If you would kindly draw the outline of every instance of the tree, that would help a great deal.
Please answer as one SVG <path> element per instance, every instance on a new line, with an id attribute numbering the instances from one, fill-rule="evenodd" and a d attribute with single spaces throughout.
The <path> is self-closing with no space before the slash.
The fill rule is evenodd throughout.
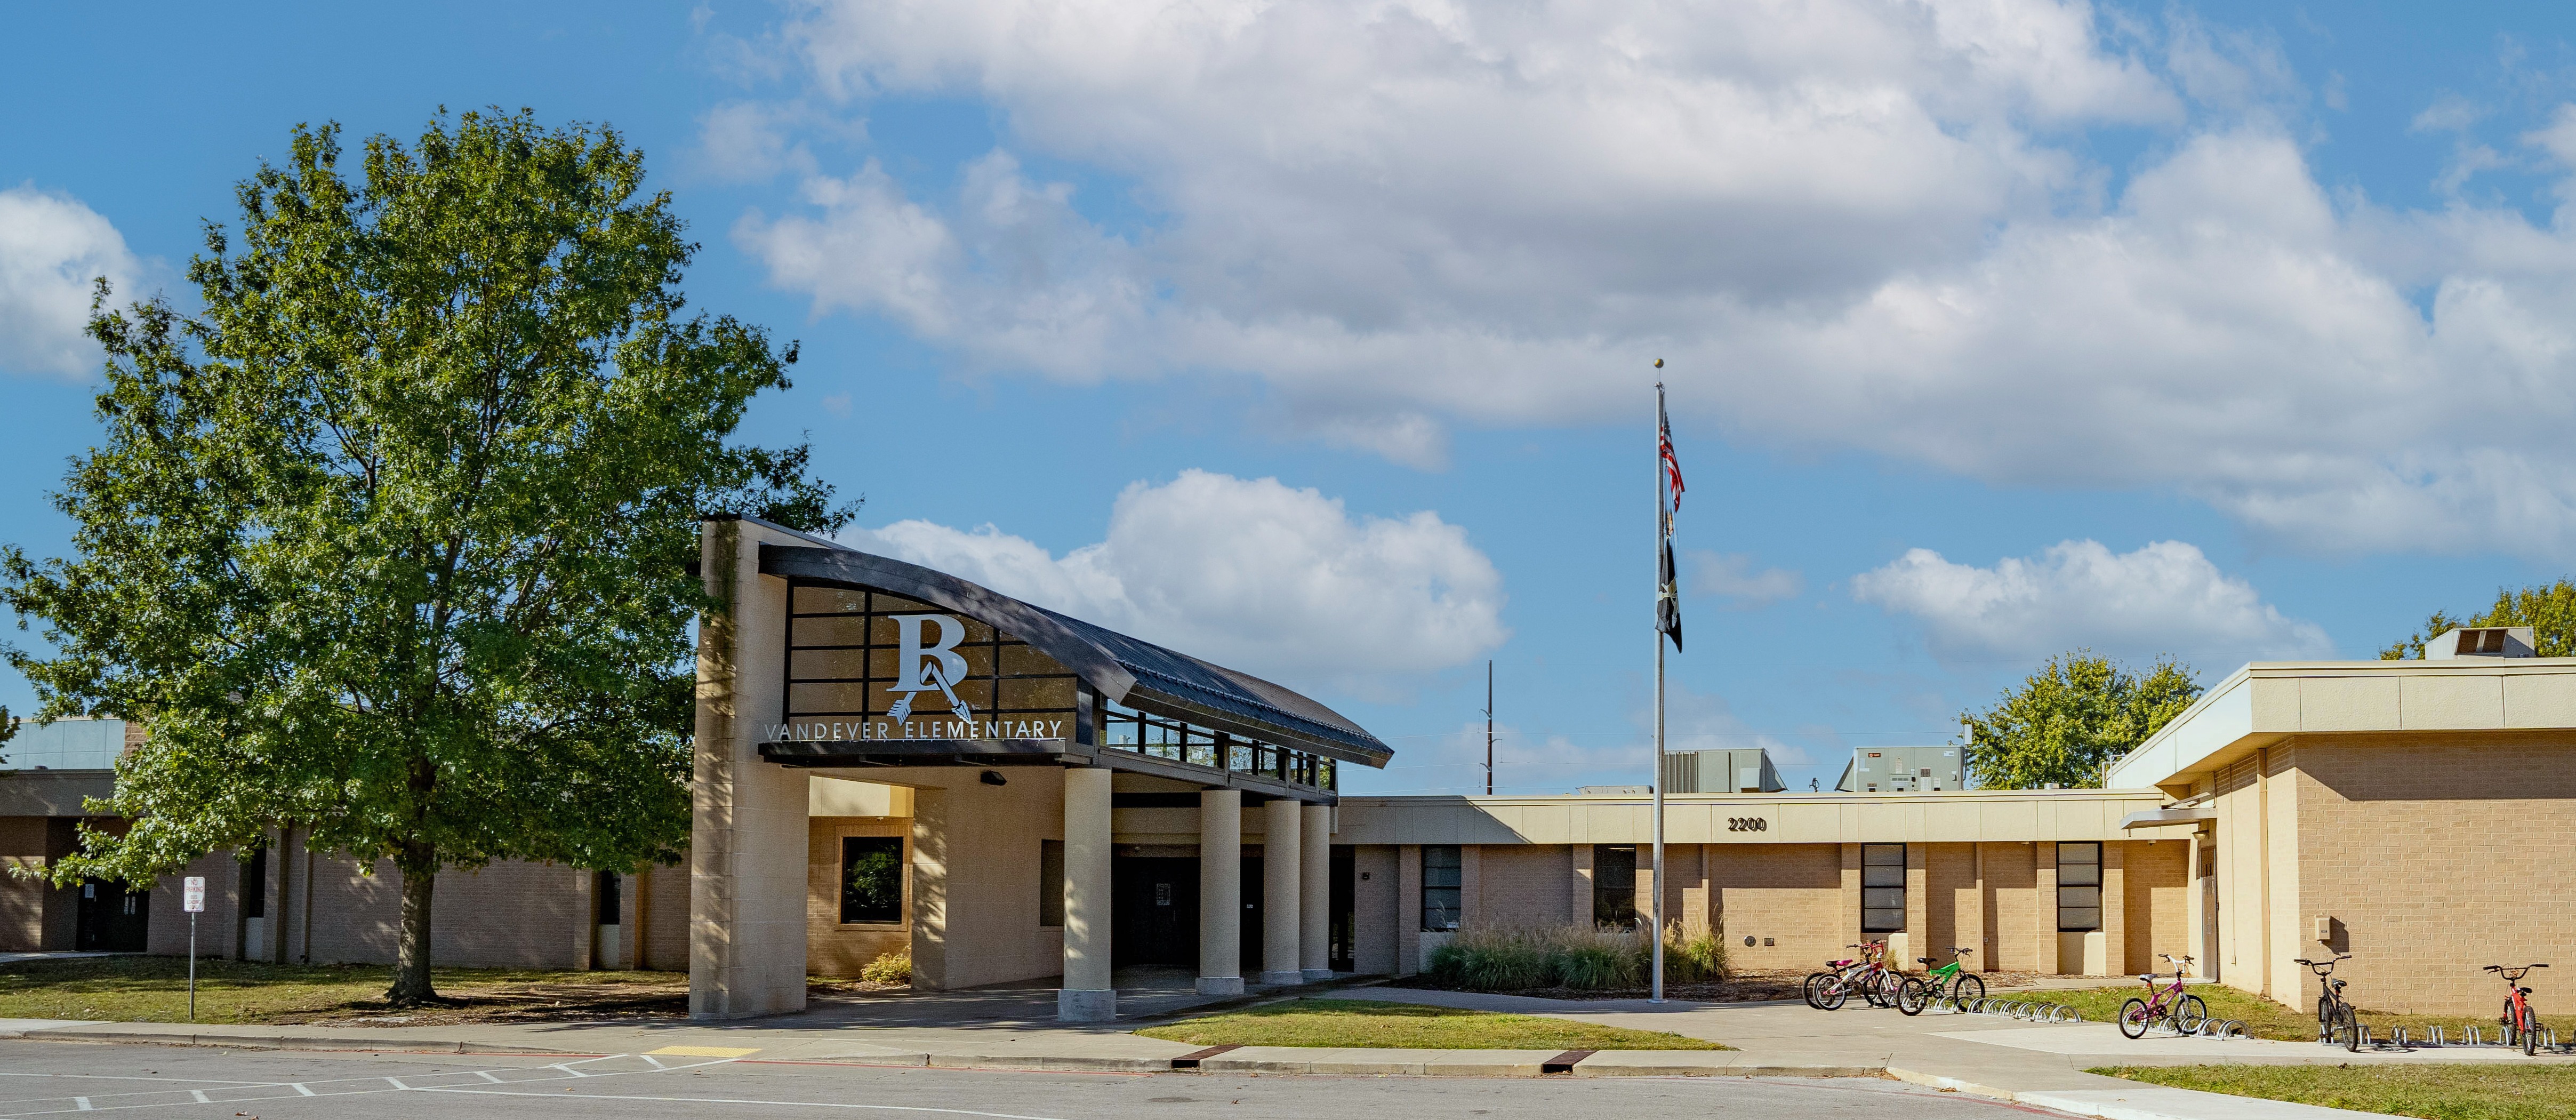
<path id="1" fill-rule="evenodd" d="M 49 871 L 61 884 L 92 874 L 142 883 L 213 850 L 255 848 L 270 827 L 303 824 L 313 847 L 391 863 L 402 879 L 395 1005 L 432 1001 L 429 940 L 435 873 L 509 857 L 618 871 L 676 859 L 687 838 L 692 616 L 714 606 L 690 574 L 701 513 L 730 510 L 828 532 L 852 514 L 806 474 L 806 448 L 774 451 L 728 444 L 751 396 L 785 386 L 797 350 L 729 317 L 684 316 L 679 277 L 694 252 L 664 193 L 643 194 L 643 158 L 607 127 L 542 128 L 530 114 L 440 112 L 411 149 L 384 135 L 366 141 L 363 183 L 342 179 L 337 125 L 293 131 L 290 159 L 239 184 L 240 240 L 212 222 L 188 271 L 204 310 L 188 316 L 158 297 L 115 312 L 101 280 L 89 331 L 107 350 L 101 445 L 73 463 L 55 503 L 76 521 L 75 559 L 38 562 L 7 549 L 0 600 L 44 624 L 55 655 L 9 651 L 53 715 L 93 711 L 143 720 L 150 738 L 120 763 L 116 795 L 93 808 L 132 819 L 124 836 L 84 830 L 81 851 Z"/>
<path id="2" fill-rule="evenodd" d="M 2380 651 L 2382 660 L 2422 659 L 2425 643 L 2447 631 L 2462 627 L 2530 626 L 2534 631 L 2534 653 L 2542 657 L 2576 657 L 2576 584 L 2563 577 L 2553 584 L 2529 586 L 2518 590 L 2500 588 L 2489 610 L 2464 620 L 2452 617 L 2437 609 L 2428 618 L 2422 630 Z"/>
<path id="3" fill-rule="evenodd" d="M 2159 657 L 2144 675 L 2081 648 L 2053 658 L 1985 712 L 1961 714 L 1970 731 L 1967 759 L 1974 782 L 1981 788 L 2099 787 L 2107 765 L 2127 754 L 2191 705 L 2202 691 L 2191 668 L 2168 657 Z"/>

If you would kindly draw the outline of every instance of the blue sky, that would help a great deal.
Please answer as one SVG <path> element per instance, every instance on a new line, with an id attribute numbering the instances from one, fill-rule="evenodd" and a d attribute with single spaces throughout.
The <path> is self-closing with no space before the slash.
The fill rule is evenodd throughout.
<path id="1" fill-rule="evenodd" d="M 1833 778 L 1853 746 L 1933 742 L 2052 652 L 2081 644 L 2134 660 L 2173 651 L 2213 680 L 2247 659 L 2370 655 L 2437 607 L 2474 608 L 2501 586 L 2559 577 L 2576 530 L 2566 426 L 2576 408 L 2576 242 L 2558 209 L 2576 195 L 2576 22 L 2561 5 L 1812 3 L 1789 17 L 1734 3 L 1539 8 L 1388 4 L 1134 6 L 947 0 L 939 4 L 505 5 L 22 12 L 0 54 L 0 230 L 0 538 L 53 555 L 70 535 L 44 495 L 94 437 L 95 360 L 68 309 L 89 274 L 171 294 L 204 220 L 229 221 L 230 189 L 305 121 L 411 137 L 437 107 L 528 106 L 549 121 L 607 121 L 632 137 L 704 247 L 685 284 L 694 302 L 804 340 L 797 386 L 755 409 L 747 439 L 814 438 L 818 472 L 868 501 L 852 538 L 1316 691 L 1399 748 L 1394 767 L 1349 781 L 1361 793 L 1478 789 L 1484 660 L 1497 661 L 1507 793 L 1641 780 L 1650 604 L 1651 359 L 1665 357 L 1689 491 L 1680 519 L 1690 651 L 1670 661 L 1676 746 L 1771 746 L 1796 784 Z M 25 681 L 4 677 L 0 704 L 32 706 Z"/>

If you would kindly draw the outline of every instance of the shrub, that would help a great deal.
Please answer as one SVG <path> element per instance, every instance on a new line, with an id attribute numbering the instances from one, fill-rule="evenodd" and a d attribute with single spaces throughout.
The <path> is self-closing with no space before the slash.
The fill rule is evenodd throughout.
<path id="1" fill-rule="evenodd" d="M 1436 984 L 1470 990 L 1507 991 L 1556 986 L 1588 991 L 1643 986 L 1650 972 L 1652 944 L 1642 931 L 1569 925 L 1463 931 L 1430 953 L 1427 973 Z M 1669 982 L 1690 983 L 1723 979 L 1727 963 L 1723 943 L 1712 931 L 1687 935 L 1676 925 L 1666 935 L 1666 977 Z"/>
<path id="2" fill-rule="evenodd" d="M 1665 942 L 1666 978 L 1671 983 L 1696 983 L 1722 981 L 1727 973 L 1727 951 L 1723 939 L 1711 929 L 1689 934 L 1677 925 L 1668 929 Z"/>
<path id="3" fill-rule="evenodd" d="M 860 972 L 860 979 L 873 983 L 890 985 L 909 984 L 912 972 L 912 962 L 908 948 L 882 954 L 863 967 Z"/>

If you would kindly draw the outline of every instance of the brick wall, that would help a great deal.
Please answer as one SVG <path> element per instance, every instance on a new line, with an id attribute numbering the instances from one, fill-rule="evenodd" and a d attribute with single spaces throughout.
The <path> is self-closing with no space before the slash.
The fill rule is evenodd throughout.
<path id="1" fill-rule="evenodd" d="M 818 976 L 853 977 L 882 954 L 909 951 L 911 934 L 909 921 L 886 924 L 844 924 L 839 921 L 841 838 L 848 836 L 907 837 L 910 822 L 905 818 L 810 817 L 809 822 L 808 897 L 808 972 Z M 904 913 L 909 914 L 910 874 L 904 875 L 906 902 Z M 910 867 L 908 852 L 903 865 Z"/>
<path id="2" fill-rule="evenodd" d="M 2274 954 L 2284 961 L 2324 950 L 2353 953 L 2336 974 L 2351 981 L 2349 995 L 2364 1007 L 2412 1013 L 2494 1016 L 2504 985 L 2479 967 L 2493 963 L 2552 962 L 2526 979 L 2544 1019 L 2576 1008 L 2576 861 L 2570 861 L 2569 836 L 2576 833 L 2576 737 L 2535 733 L 2499 743 L 2493 733 L 2472 737 L 2413 736 L 2352 745 L 2298 740 L 2295 779 L 2274 779 L 2275 791 L 2294 786 L 2298 904 L 2284 912 Z M 2299 989 L 2283 989 L 2296 1007 L 2313 1001 L 2316 982 L 2298 968 Z M 2335 918 L 2336 943 L 2320 946 L 2312 935 L 2315 916 Z M 2277 803 L 2273 829 L 2284 831 Z"/>
<path id="3" fill-rule="evenodd" d="M 1709 868 L 1723 935 L 1733 966 L 1751 969 L 1813 969 L 1825 961 L 1847 955 L 1841 946 L 1855 939 L 1858 922 L 1856 895 L 1849 913 L 1844 906 L 1843 861 L 1840 845 L 1759 844 L 1755 845 L 1719 845 Z M 1742 943 L 1747 935 L 1757 939 L 1751 948 Z"/>
<path id="4" fill-rule="evenodd" d="M 1983 907 L 1978 897 L 1973 845 L 1965 843 L 1922 844 L 1926 884 L 1925 916 L 1915 954 L 1946 964 L 1951 958 L 1946 947 L 1954 945 L 1976 947 L 1973 939 L 1978 932 L 1976 920 Z M 1966 957 L 1966 968 L 1980 967 L 1982 948 Z"/>
<path id="5" fill-rule="evenodd" d="M 1399 882 L 1397 848 L 1388 844 L 1356 846 L 1353 857 L 1355 924 L 1354 964 L 1357 971 L 1366 974 L 1393 975 L 1398 972 L 1398 919 L 1402 909 L 1398 901 Z"/>
<path id="6" fill-rule="evenodd" d="M 686 972 L 689 967 L 689 914 L 690 898 L 689 865 L 685 858 L 678 866 L 649 868 L 637 877 L 636 902 L 642 909 L 638 968 Z"/>
<path id="7" fill-rule="evenodd" d="M 46 817 L 0 817 L 0 952 L 34 951 L 42 947 L 43 921 L 47 890 L 41 881 L 18 878 L 13 872 L 21 868 L 32 872 L 46 867 Z"/>
<path id="8" fill-rule="evenodd" d="M 1561 924 L 1558 912 L 1574 878 L 1567 845 L 1484 845 L 1469 849 L 1476 854 L 1475 907 L 1465 915 L 1461 925 L 1468 928 L 1523 927 Z"/>
<path id="9" fill-rule="evenodd" d="M 2121 843 L 2125 884 L 2122 962 L 2114 967 L 2123 974 L 2134 974 L 2166 967 L 2160 954 L 2189 955 L 2189 842 L 2174 840 Z"/>
<path id="10" fill-rule="evenodd" d="M 1988 896 L 1984 909 L 1985 944 L 1981 952 L 1991 970 L 2029 971 L 2038 969 L 2042 964 L 2039 930 L 2041 900 L 2036 862 L 2036 845 L 2026 842 L 1990 842 L 1981 844 Z M 2054 936 L 2051 932 L 2048 955 L 2054 957 Z"/>

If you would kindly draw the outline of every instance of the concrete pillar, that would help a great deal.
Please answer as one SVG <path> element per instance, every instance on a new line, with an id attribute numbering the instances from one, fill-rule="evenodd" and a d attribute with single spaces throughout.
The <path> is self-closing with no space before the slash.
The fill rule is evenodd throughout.
<path id="1" fill-rule="evenodd" d="M 1300 973 L 1306 981 L 1330 980 L 1330 876 L 1331 808 L 1320 805 L 1305 805 L 1301 807 Z"/>
<path id="2" fill-rule="evenodd" d="M 1241 867 L 1242 795 L 1238 789 L 1203 789 L 1200 796 L 1200 865 L 1199 972 L 1195 989 L 1202 995 L 1235 995 L 1244 992 L 1241 956 Z"/>
<path id="3" fill-rule="evenodd" d="M 1064 807 L 1065 831 L 1065 910 L 1063 932 L 1063 986 L 1059 991 L 1058 1020 L 1080 1022 L 1110 1021 L 1116 1017 L 1116 997 L 1111 978 L 1111 850 L 1112 846 L 1111 773 L 1107 768 L 1085 767 L 1065 770 Z"/>
<path id="4" fill-rule="evenodd" d="M 1263 961 L 1260 982 L 1264 984 L 1296 984 L 1304 981 L 1299 965 L 1301 870 L 1301 806 L 1291 799 L 1272 799 L 1265 804 Z"/>
<path id="5" fill-rule="evenodd" d="M 916 991 L 938 991 L 950 988 L 948 961 L 949 830 L 948 821 L 949 790 L 922 789 L 915 792 L 910 820 L 910 950 L 912 962 L 912 988 Z"/>
<path id="6" fill-rule="evenodd" d="M 1571 888 L 1568 901 L 1568 919 L 1571 924 L 1583 928 L 1591 928 L 1595 923 L 1595 884 L 1594 847 L 1588 843 L 1568 845 L 1572 873 L 1569 880 Z"/>
<path id="7" fill-rule="evenodd" d="M 2037 960 L 2033 970 L 2043 975 L 2066 973 L 2061 961 L 2061 940 L 2058 930 L 2057 863 L 2054 842 L 2032 842 L 2029 846 L 2032 850 L 2036 874 L 2037 892 L 2036 920 L 2032 932 L 2037 942 Z"/>
<path id="8" fill-rule="evenodd" d="M 782 715 L 788 599 L 786 580 L 758 573 L 761 544 L 803 545 L 811 542 L 743 520 L 702 521 L 702 588 L 724 606 L 701 615 L 698 636 L 692 799 L 690 942 L 690 1015 L 698 1019 L 731 1019 L 799 1011 L 805 1007 L 807 975 L 807 881 L 809 774 L 763 760 L 757 747 Z"/>

